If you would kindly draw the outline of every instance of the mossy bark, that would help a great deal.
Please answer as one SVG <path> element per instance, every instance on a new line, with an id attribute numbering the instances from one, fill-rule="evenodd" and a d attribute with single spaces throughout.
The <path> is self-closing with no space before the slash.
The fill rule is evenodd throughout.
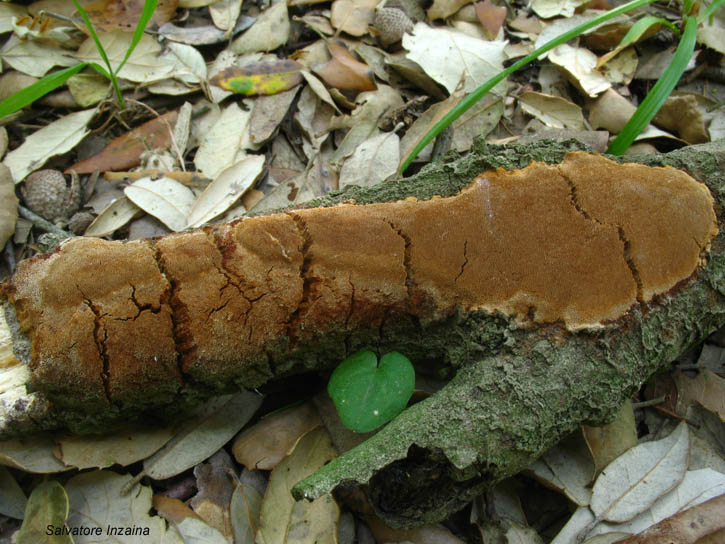
<path id="1" fill-rule="evenodd" d="M 232 379 L 237 386 L 254 387 L 263 382 L 301 372 L 331 369 L 349 354 L 364 348 L 405 353 L 418 367 L 433 366 L 441 377 L 454 377 L 440 392 L 407 410 L 371 439 L 328 464 L 296 487 L 296 496 L 313 498 L 349 481 L 366 485 L 376 511 L 392 525 L 409 526 L 437 521 L 459 508 L 487 486 L 526 467 L 536 457 L 581 423 L 605 423 L 648 376 L 725 322 L 725 245 L 720 210 L 725 198 L 722 170 L 725 165 L 725 144 L 689 148 L 665 156 L 643 159 L 648 165 L 670 165 L 685 170 L 708 185 L 716 200 L 720 233 L 712 242 L 708 262 L 696 276 L 676 286 L 668 295 L 637 307 L 606 327 L 572 332 L 559 325 L 522 327 L 512 318 L 483 311 L 461 312 L 425 324 L 415 319 L 384 319 L 371 326 L 316 335 L 307 329 L 309 336 L 294 349 L 285 341 L 268 347 L 264 357 L 245 368 Z M 571 141 L 504 147 L 479 144 L 465 158 L 451 156 L 408 179 L 386 183 L 367 189 L 358 188 L 317 200 L 305 207 L 326 207 L 353 200 L 357 204 L 399 201 L 413 195 L 421 200 L 456 195 L 481 173 L 495 168 L 520 169 L 535 161 L 558 164 L 567 152 L 581 150 L 581 145 Z M 66 394 L 61 379 L 57 398 L 40 393 L 12 407 L 15 411 L 0 424 L 0 436 L 61 427 L 87 432 L 99 432 L 112 422 L 142 414 L 156 391 L 146 389 L 138 405 L 118 403 L 90 412 L 80 396 Z M 180 368 L 179 383 L 171 392 L 159 389 L 171 399 L 162 410 L 171 414 L 232 384 L 222 367 L 211 366 L 196 374 Z M 161 316 L 179 293 L 172 281 L 158 303 L 137 301 L 141 291 L 131 288 L 132 315 L 148 311 Z M 15 326 L 15 343 L 22 361 L 30 357 L 28 341 Z M 153 254 L 168 238 L 141 249 L 149 254 L 150 268 L 169 263 Z M 173 338 L 178 352 L 183 339 Z M 161 268 L 162 277 L 176 273 Z M 93 323 L 95 311 L 85 316 Z M 303 239 L 306 226 L 298 225 Z M 10 307 L 11 327 L 15 318 Z"/>
<path id="2" fill-rule="evenodd" d="M 368 495 L 378 514 L 392 526 L 409 527 L 438 521 L 457 510 L 490 485 L 516 473 L 581 424 L 604 424 L 612 418 L 624 400 L 633 394 L 647 378 L 725 323 L 725 228 L 722 222 L 722 207 L 725 202 L 725 143 L 698 145 L 665 155 L 643 158 L 636 161 L 653 166 L 673 165 L 708 185 L 715 199 L 720 233 L 713 241 L 707 264 L 694 279 L 679 284 L 669 295 L 636 309 L 607 328 L 594 332 L 564 333 L 556 328 L 520 329 L 485 316 L 471 316 L 451 326 L 451 344 L 456 344 L 457 360 L 465 361 L 454 377 L 439 393 L 413 406 L 363 444 L 337 458 L 295 487 L 295 496 L 313 498 L 342 484 L 366 484 Z M 553 163 L 561 160 L 559 145 L 520 150 L 512 158 L 511 151 L 482 146 L 460 161 L 431 167 L 430 174 L 435 180 L 442 172 L 455 179 L 459 172 L 471 176 L 470 164 L 474 171 L 502 163 L 516 169 L 531 157 Z M 479 342 L 481 337 L 496 338 L 496 351 L 486 353 L 492 343 Z"/>

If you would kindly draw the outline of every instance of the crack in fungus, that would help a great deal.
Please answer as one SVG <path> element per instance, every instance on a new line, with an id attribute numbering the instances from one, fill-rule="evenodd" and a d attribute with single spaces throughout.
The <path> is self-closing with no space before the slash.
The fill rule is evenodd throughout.
<path id="1" fill-rule="evenodd" d="M 303 283 L 302 295 L 295 309 L 291 314 L 287 322 L 287 335 L 290 339 L 289 350 L 295 349 L 299 339 L 299 334 L 304 328 L 302 321 L 302 315 L 309 305 L 309 301 L 311 289 L 314 279 L 310 277 L 309 270 L 311 259 L 310 248 L 312 241 L 306 222 L 300 215 L 290 212 L 285 212 L 294 221 L 299 237 L 302 242 L 301 252 L 302 258 L 299 275 Z"/>
<path id="2" fill-rule="evenodd" d="M 104 315 L 96 305 L 86 296 L 78 285 L 75 286 L 81 294 L 84 303 L 91 311 L 94 315 L 94 326 L 93 337 L 100 357 L 102 361 L 102 369 L 100 375 L 106 398 L 109 404 L 113 404 L 111 396 L 110 383 L 110 365 L 107 351 L 106 342 L 108 334 L 106 329 L 102 322 Z M 103 338 L 101 338 L 101 331 L 103 334 Z"/>

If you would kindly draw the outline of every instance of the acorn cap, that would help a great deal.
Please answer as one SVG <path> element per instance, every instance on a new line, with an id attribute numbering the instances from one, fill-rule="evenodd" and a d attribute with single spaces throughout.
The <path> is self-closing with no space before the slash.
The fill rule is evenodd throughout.
<path id="1" fill-rule="evenodd" d="M 57 221 L 61 219 L 66 219 L 79 208 L 79 190 L 78 183 L 73 183 L 69 188 L 63 175 L 59 170 L 45 169 L 29 174 L 20 190 L 24 201 L 28 208 L 42 217 L 51 221 Z"/>
<path id="2" fill-rule="evenodd" d="M 385 47 L 401 40 L 404 34 L 413 30 L 414 23 L 401 9 L 384 7 L 377 10 L 374 25 L 377 31 L 379 42 Z"/>

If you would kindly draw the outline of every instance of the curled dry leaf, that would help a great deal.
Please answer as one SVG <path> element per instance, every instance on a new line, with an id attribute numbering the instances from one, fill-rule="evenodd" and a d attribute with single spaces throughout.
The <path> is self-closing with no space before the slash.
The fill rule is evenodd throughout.
<path id="1" fill-rule="evenodd" d="M 147 149 L 167 148 L 171 140 L 171 135 L 177 119 L 178 111 L 172 111 L 147 122 L 110 142 L 106 148 L 99 153 L 85 160 L 79 162 L 66 169 L 66 174 L 73 170 L 80 174 L 92 173 L 96 169 L 101 171 L 114 170 L 126 170 L 140 164 L 141 154 Z"/>
<path id="2" fill-rule="evenodd" d="M 232 43 L 231 50 L 236 54 L 241 54 L 262 51 L 270 51 L 287 43 L 290 33 L 290 22 L 286 2 L 282 1 L 274 4 L 261 13 L 252 27 Z"/>
<path id="3" fill-rule="evenodd" d="M 229 91 L 247 96 L 276 94 L 289 89 L 301 83 L 303 79 L 300 72 L 304 67 L 296 61 L 290 60 L 281 60 L 274 62 L 264 62 L 249 64 L 242 67 L 234 66 L 227 68 L 213 77 L 209 82 Z"/>
<path id="4" fill-rule="evenodd" d="M 9 470 L 5 466 L 0 466 L 0 515 L 11 517 L 15 519 L 23 519 L 27 501 L 25 494 Z"/>
<path id="5" fill-rule="evenodd" d="M 336 40 L 329 43 L 328 48 L 332 56 L 331 60 L 320 66 L 313 69 L 329 86 L 342 90 L 372 91 L 377 88 L 372 69 L 367 65 L 356 60 L 348 50 L 342 41 Z"/>

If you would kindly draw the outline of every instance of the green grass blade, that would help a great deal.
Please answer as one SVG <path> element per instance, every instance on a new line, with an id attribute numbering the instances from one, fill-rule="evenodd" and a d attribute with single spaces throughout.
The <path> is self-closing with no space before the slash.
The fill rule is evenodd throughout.
<path id="1" fill-rule="evenodd" d="M 618 49 L 624 47 L 637 40 L 652 26 L 656 24 L 661 24 L 670 28 L 678 37 L 680 33 L 678 28 L 670 22 L 662 18 L 654 16 L 646 16 L 636 21 L 623 38 L 618 46 Z"/>
<path id="2" fill-rule="evenodd" d="M 683 33 L 671 63 L 660 78 L 655 84 L 625 126 L 608 148 L 607 153 L 615 155 L 621 155 L 644 129 L 656 114 L 669 96 L 684 72 L 692 56 L 696 41 L 698 23 L 695 16 L 687 16 Z"/>
<path id="3" fill-rule="evenodd" d="M 157 0 L 146 0 L 144 6 L 142 13 L 136 28 L 134 34 L 131 44 L 124 58 L 114 73 L 117 74 L 125 64 L 142 37 L 146 27 L 157 7 Z"/>
<path id="4" fill-rule="evenodd" d="M 125 107 L 120 89 L 112 67 L 106 53 L 94 28 L 86 12 L 77 0 L 73 0 L 75 6 L 82 18 L 95 44 L 100 55 L 104 61 L 108 69 L 108 74 L 103 74 L 109 77 L 113 85 L 119 104 L 121 108 Z"/>
<path id="5" fill-rule="evenodd" d="M 612 19 L 617 16 L 650 3 L 655 0 L 633 0 L 570 30 L 551 40 L 522 59 L 507 68 L 476 89 L 464 98 L 424 135 L 406 159 L 400 169 L 401 174 L 405 171 L 416 156 L 442 131 L 498 84 L 519 69 L 535 60 L 544 53 L 580 35 L 587 30 Z"/>
<path id="6" fill-rule="evenodd" d="M 89 64 L 84 62 L 76 65 L 50 74 L 0 102 L 0 118 L 4 117 L 19 110 L 63 85 L 68 79 L 85 68 Z"/>
<path id="7" fill-rule="evenodd" d="M 698 23 L 703 23 L 705 20 L 710 19 L 709 24 L 712 25 L 712 18 L 717 10 L 721 8 L 725 0 L 715 0 L 709 5 L 703 13 L 698 16 Z"/>

